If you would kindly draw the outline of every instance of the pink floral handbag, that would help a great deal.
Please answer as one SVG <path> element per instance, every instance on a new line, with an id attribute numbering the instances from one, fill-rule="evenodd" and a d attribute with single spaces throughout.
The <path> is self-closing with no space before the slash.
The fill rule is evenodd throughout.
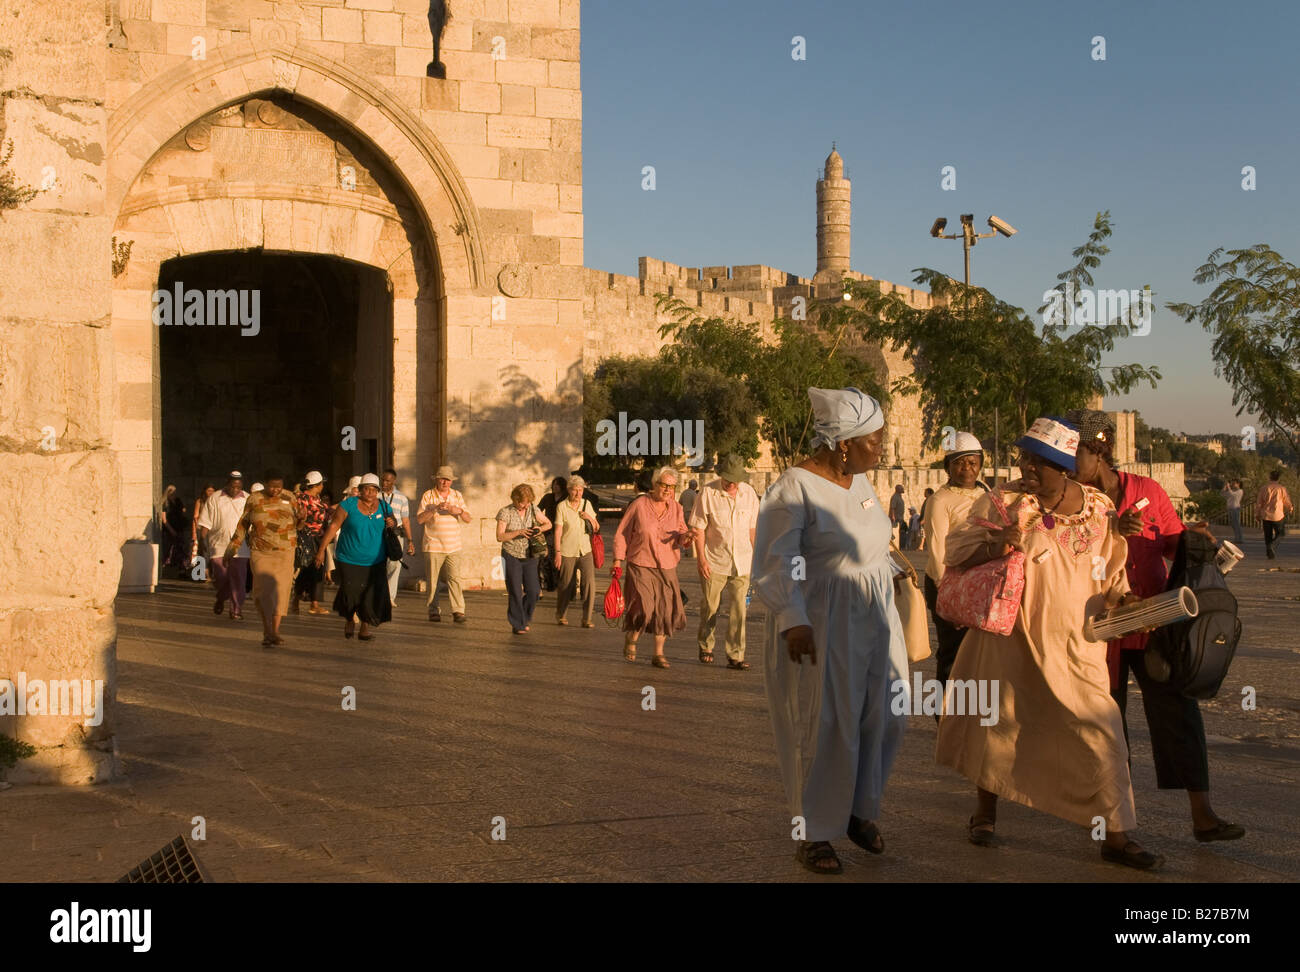
<path id="1" fill-rule="evenodd" d="M 1009 635 L 1014 627 L 1025 586 L 1025 555 L 1023 551 L 1014 550 L 1009 554 L 972 568 L 947 568 L 941 581 L 936 602 L 936 613 L 959 627 L 971 627 L 1001 635 Z M 994 490 L 989 493 L 991 501 L 1003 520 L 1001 525 L 974 516 L 971 521 L 992 530 L 999 530 L 1013 523 L 999 490 Z"/>

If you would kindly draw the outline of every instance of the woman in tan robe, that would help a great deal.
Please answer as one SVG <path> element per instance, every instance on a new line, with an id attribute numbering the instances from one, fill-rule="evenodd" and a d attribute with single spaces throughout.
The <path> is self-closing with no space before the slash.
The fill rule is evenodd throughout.
<path id="1" fill-rule="evenodd" d="M 264 489 L 253 493 L 247 501 L 244 512 L 226 553 L 231 558 L 247 536 L 250 549 L 255 599 L 262 616 L 264 631 L 263 648 L 272 648 L 285 643 L 280 631 L 281 621 L 288 608 L 292 591 L 297 530 L 303 526 L 305 515 L 300 509 L 293 493 L 283 488 L 283 478 L 278 472 L 267 472 Z"/>
<path id="2" fill-rule="evenodd" d="M 1104 820 L 1103 859 L 1143 869 L 1158 866 L 1164 859 L 1142 849 L 1130 833 L 1137 824 L 1120 712 L 1110 695 L 1105 643 L 1085 640 L 1084 618 L 1133 599 L 1126 576 L 1127 545 L 1114 526 L 1114 507 L 1104 493 L 1068 478 L 1079 436 L 1066 425 L 1039 418 L 1030 434 L 1020 440 L 1022 480 L 1005 488 L 1002 495 L 1014 524 L 997 532 L 974 521 L 1001 522 L 990 496 L 977 500 L 966 525 L 949 534 L 945 562 L 948 567 L 972 567 L 1018 548 L 1025 552 L 1025 589 L 1013 631 L 1006 637 L 971 627 L 961 645 L 950 678 L 998 687 L 999 711 L 993 725 L 981 725 L 979 714 L 952 714 L 952 684 L 938 734 L 936 761 L 956 769 L 978 786 L 978 807 L 968 826 L 971 842 L 991 847 L 998 795 L 1096 830 L 1096 817 Z"/>

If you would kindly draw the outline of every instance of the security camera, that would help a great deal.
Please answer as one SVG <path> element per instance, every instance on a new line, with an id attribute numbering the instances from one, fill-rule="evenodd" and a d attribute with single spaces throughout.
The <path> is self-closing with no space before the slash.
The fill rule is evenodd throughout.
<path id="1" fill-rule="evenodd" d="M 990 216 L 988 220 L 988 225 L 994 230 L 1005 237 L 1010 237 L 1016 234 L 1017 230 L 1005 221 L 995 216 Z"/>
<path id="2" fill-rule="evenodd" d="M 962 214 L 960 217 L 962 224 L 966 226 L 971 226 L 973 223 L 973 214 Z"/>
<path id="3" fill-rule="evenodd" d="M 931 237 L 939 238 L 946 227 L 947 219 L 942 217 L 935 220 L 930 231 Z"/>

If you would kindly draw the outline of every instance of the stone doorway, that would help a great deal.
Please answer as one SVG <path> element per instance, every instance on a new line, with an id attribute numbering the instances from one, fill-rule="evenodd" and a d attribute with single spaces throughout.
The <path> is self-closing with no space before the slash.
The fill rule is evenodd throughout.
<path id="1" fill-rule="evenodd" d="M 320 469 L 336 499 L 350 477 L 394 463 L 392 435 L 392 297 L 389 277 L 377 268 L 325 255 L 250 250 L 195 254 L 163 262 L 154 299 L 159 351 L 161 467 L 157 492 L 173 484 L 189 504 L 207 482 L 219 487 L 230 468 L 244 472 L 246 489 L 270 468 L 281 472 L 290 488 L 310 469 Z"/>

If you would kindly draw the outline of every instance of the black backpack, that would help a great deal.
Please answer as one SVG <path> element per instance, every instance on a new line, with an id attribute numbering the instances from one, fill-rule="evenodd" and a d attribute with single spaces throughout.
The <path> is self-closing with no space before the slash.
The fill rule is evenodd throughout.
<path id="1" fill-rule="evenodd" d="M 1242 633 L 1236 598 L 1228 589 L 1224 575 L 1214 562 L 1216 548 L 1203 534 L 1185 531 L 1181 534 L 1166 590 L 1185 586 L 1191 588 L 1199 605 L 1198 617 L 1159 628 L 1150 636 L 1145 657 L 1146 670 L 1157 681 L 1166 682 L 1186 697 L 1205 700 L 1215 696 L 1225 678 Z"/>

